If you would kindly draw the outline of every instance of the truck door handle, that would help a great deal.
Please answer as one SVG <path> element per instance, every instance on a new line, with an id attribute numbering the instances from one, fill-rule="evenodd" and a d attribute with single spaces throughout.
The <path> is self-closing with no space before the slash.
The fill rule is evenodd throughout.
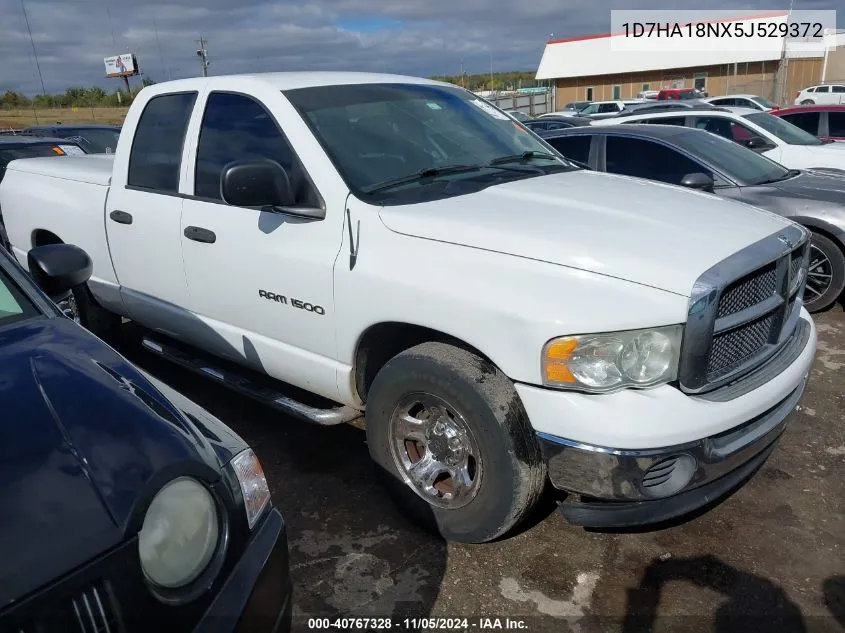
<path id="1" fill-rule="evenodd" d="M 115 210 L 110 213 L 110 218 L 114 221 L 118 223 L 125 224 L 132 224 L 133 218 L 131 214 L 124 211 Z"/>
<path id="2" fill-rule="evenodd" d="M 184 230 L 184 236 L 193 241 L 204 243 L 215 243 L 216 239 L 215 233 L 207 229 L 195 226 L 187 226 Z"/>

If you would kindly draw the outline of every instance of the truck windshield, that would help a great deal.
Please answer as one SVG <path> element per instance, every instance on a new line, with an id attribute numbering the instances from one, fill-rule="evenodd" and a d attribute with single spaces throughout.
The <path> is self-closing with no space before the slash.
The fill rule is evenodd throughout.
<path id="1" fill-rule="evenodd" d="M 538 176 L 554 170 L 576 169 L 556 151 L 515 120 L 472 93 L 457 87 L 421 84 L 357 84 L 296 89 L 284 93 L 305 120 L 352 191 L 359 197 L 384 199 L 394 197 L 422 196 L 453 195 L 458 180 L 460 193 L 508 180 Z"/>

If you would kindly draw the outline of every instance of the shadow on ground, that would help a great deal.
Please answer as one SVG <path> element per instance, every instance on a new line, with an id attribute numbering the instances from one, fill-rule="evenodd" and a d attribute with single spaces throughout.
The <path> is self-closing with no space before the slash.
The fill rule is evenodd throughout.
<path id="1" fill-rule="evenodd" d="M 446 543 L 409 522 L 388 499 L 374 471 L 361 430 L 349 426 L 321 427 L 294 420 L 146 352 L 139 344 L 141 329 L 127 323 L 117 339 L 109 341 L 120 353 L 210 411 L 248 440 L 263 464 L 275 504 L 279 506 L 287 522 L 294 593 L 295 630 L 305 630 L 307 617 L 356 616 L 422 617 L 429 614 L 438 595 L 446 564 Z"/>
<path id="2" fill-rule="evenodd" d="M 622 628 L 622 633 L 636 633 L 653 630 L 658 620 L 658 609 L 663 592 L 670 583 L 681 582 L 691 583 L 697 587 L 711 590 L 721 595 L 724 601 L 715 612 L 713 622 L 707 629 L 720 633 L 745 633 L 756 631 L 803 633 L 808 631 L 801 611 L 781 587 L 765 578 L 742 571 L 711 555 L 690 558 L 654 559 L 646 569 L 637 588 L 629 590 L 625 619 Z M 671 630 L 687 630 L 686 626 L 699 625 L 703 623 L 679 622 Z"/>

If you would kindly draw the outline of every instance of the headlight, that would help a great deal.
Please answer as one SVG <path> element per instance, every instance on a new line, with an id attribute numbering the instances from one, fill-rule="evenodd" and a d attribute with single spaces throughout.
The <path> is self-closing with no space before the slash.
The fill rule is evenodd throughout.
<path id="1" fill-rule="evenodd" d="M 183 587 L 197 578 L 207 567 L 217 547 L 219 539 L 219 521 L 215 501 L 210 492 L 196 480 L 186 477 L 180 477 L 166 484 L 154 498 L 147 511 L 139 536 L 139 551 L 142 570 L 149 580 L 160 587 L 169 588 Z"/>
<path id="2" fill-rule="evenodd" d="M 683 327 L 678 325 L 664 327 L 620 332 L 562 337 L 551 340 L 544 347 L 542 357 L 543 382 L 546 386 L 598 393 L 629 387 L 643 388 L 671 381 L 676 378 Z"/>
<path id="3" fill-rule="evenodd" d="M 264 510 L 270 504 L 270 494 L 268 486 L 260 461 L 251 449 L 246 449 L 232 459 L 231 464 L 239 483 L 243 496 L 249 528 L 252 529 Z"/>

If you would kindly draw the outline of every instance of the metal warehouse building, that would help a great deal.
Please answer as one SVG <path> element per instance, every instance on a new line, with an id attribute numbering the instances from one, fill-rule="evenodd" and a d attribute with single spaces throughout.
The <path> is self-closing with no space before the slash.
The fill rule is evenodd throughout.
<path id="1" fill-rule="evenodd" d="M 548 41 L 536 75 L 537 80 L 552 80 L 555 85 L 555 104 L 558 109 L 568 102 L 587 100 L 635 99 L 640 91 L 666 88 L 697 87 L 712 96 L 734 93 L 756 94 L 781 103 L 791 103 L 798 90 L 820 83 L 845 83 L 845 32 L 826 29 L 823 40 L 786 40 L 782 37 L 751 37 L 739 39 L 699 38 L 694 44 L 679 38 L 641 39 L 626 38 L 623 33 L 612 33 Z M 788 12 L 776 12 L 745 17 L 729 21 L 741 23 L 746 32 L 754 33 L 756 24 L 788 23 Z"/>

